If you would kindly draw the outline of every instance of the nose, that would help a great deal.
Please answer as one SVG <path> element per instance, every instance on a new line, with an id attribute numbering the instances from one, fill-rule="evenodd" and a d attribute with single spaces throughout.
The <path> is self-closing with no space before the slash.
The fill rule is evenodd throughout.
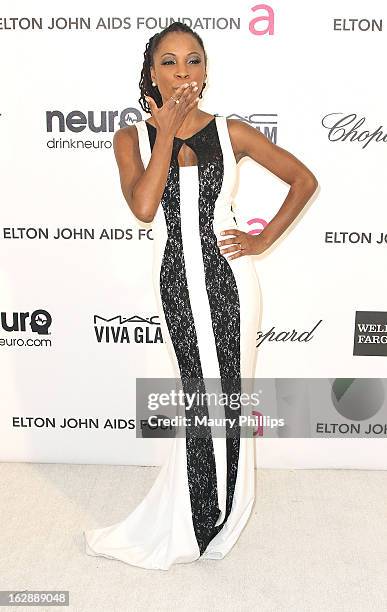
<path id="1" fill-rule="evenodd" d="M 185 80 L 186 79 L 190 76 L 189 75 L 186 71 L 183 70 L 181 71 L 176 72 L 176 75 L 177 79 Z"/>

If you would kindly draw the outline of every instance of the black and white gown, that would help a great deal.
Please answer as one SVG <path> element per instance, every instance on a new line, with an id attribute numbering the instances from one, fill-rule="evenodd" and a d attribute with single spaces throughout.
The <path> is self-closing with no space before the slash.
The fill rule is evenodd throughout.
<path id="1" fill-rule="evenodd" d="M 220 252 L 217 242 L 223 229 L 237 228 L 233 198 L 237 175 L 237 167 L 225 116 L 215 116 L 203 128 L 187 139 L 175 137 L 168 176 L 162 199 L 152 223 L 154 255 L 153 278 L 163 337 L 177 378 L 184 381 L 200 381 L 207 378 L 221 379 L 224 392 L 253 390 L 244 386 L 243 378 L 253 379 L 255 366 L 255 341 L 260 311 L 260 288 L 252 257 L 244 256 L 230 260 Z M 170 452 L 151 489 L 139 505 L 123 520 L 107 527 L 84 531 L 87 554 L 104 556 L 145 568 L 168 570 L 173 564 L 191 562 L 199 558 L 221 559 L 233 547 L 249 517 L 255 498 L 254 440 L 251 434 L 241 436 L 241 429 L 234 429 L 223 438 L 212 436 L 210 427 L 203 438 L 196 436 L 194 430 L 187 426 L 184 437 L 171 438 Z M 156 136 L 156 128 L 144 120 L 136 124 L 140 151 L 144 167 L 148 165 Z M 198 166 L 179 167 L 177 156 L 183 143 L 192 148 L 198 161 Z"/>

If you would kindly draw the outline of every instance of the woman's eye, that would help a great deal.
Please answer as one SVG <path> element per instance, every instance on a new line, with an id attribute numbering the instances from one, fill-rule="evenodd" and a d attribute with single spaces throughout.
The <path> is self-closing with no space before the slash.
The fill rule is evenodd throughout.
<path id="1" fill-rule="evenodd" d="M 201 60 L 199 58 L 195 58 L 189 61 L 195 63 L 200 63 Z M 172 61 L 174 60 L 168 60 L 164 62 L 163 61 L 162 65 L 167 65 L 174 62 Z"/>

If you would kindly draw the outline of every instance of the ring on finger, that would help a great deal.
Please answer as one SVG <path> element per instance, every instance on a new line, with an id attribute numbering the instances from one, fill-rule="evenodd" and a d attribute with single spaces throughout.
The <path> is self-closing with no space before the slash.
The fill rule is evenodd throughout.
<path id="1" fill-rule="evenodd" d="M 170 97 L 176 102 L 174 103 L 178 103 L 180 102 L 180 98 L 184 96 L 186 91 L 188 88 L 189 87 L 185 88 L 181 91 L 179 93 L 179 98 L 172 96 Z"/>

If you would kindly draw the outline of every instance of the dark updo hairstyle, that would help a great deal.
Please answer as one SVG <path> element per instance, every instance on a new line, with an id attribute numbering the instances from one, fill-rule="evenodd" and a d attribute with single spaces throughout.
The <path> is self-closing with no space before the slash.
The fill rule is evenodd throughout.
<path id="1" fill-rule="evenodd" d="M 153 87 L 150 70 L 153 65 L 153 56 L 163 38 L 170 32 L 179 32 L 188 33 L 195 37 L 197 41 L 203 49 L 205 60 L 205 66 L 207 63 L 207 57 L 201 37 L 188 26 L 178 21 L 173 23 L 165 29 L 151 37 L 146 45 L 144 53 L 144 61 L 139 84 L 141 95 L 138 101 L 142 109 L 149 114 L 151 113 L 150 107 L 144 96 L 148 95 L 153 98 L 158 108 L 162 106 L 162 98 L 157 86 Z M 201 91 L 198 97 L 202 98 L 202 93 L 207 83 L 204 83 Z"/>

